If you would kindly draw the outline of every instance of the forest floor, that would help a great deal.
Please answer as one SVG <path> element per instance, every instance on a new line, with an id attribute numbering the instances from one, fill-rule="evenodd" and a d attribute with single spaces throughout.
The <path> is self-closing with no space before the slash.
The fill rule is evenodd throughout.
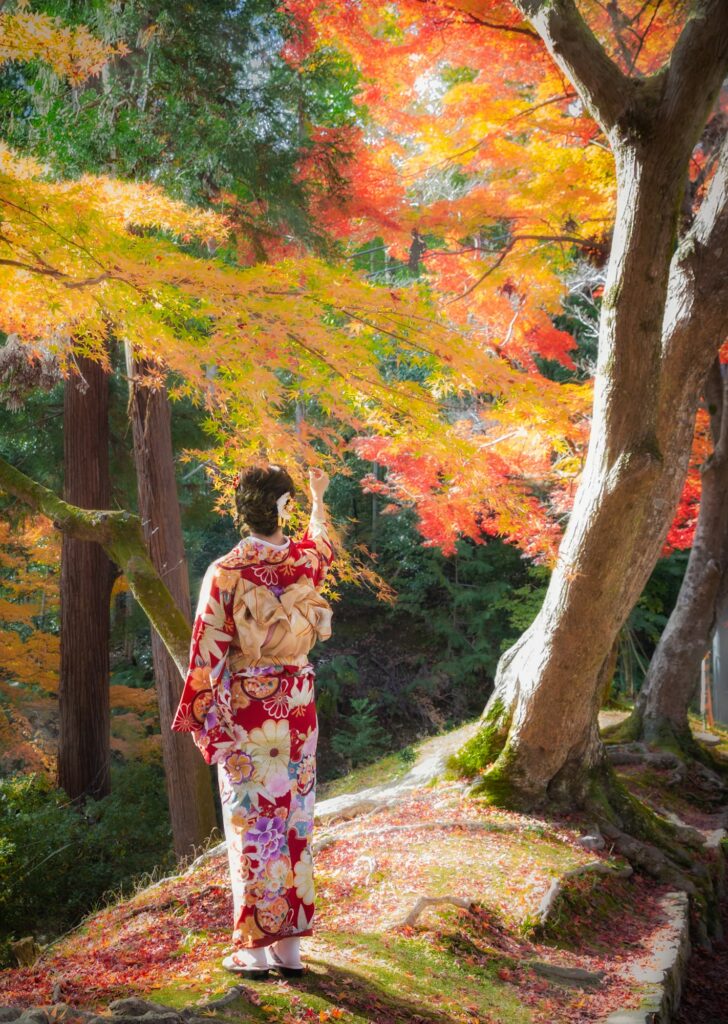
<path id="1" fill-rule="evenodd" d="M 415 768 L 423 779 L 460 737 L 454 733 L 419 744 L 414 767 L 388 760 L 348 777 L 345 792 L 409 781 L 397 800 L 368 805 L 349 819 L 328 815 L 316 829 L 317 932 L 302 943 L 308 971 L 301 979 L 242 981 L 220 967 L 229 944 L 232 907 L 225 850 L 212 850 L 183 874 L 159 880 L 89 915 L 75 930 L 46 948 L 33 966 L 0 972 L 0 1005 L 47 1006 L 61 1002 L 103 1013 L 113 999 L 133 995 L 222 1021 L 341 1021 L 345 1024 L 404 1022 L 491 1024 L 571 1024 L 604 1021 L 611 1011 L 640 1004 L 642 993 L 630 970 L 637 960 L 648 959 L 652 941 L 665 922 L 659 901 L 667 888 L 640 874 L 624 877 L 584 874 L 568 880 L 545 927 L 538 924 L 539 908 L 554 879 L 595 859 L 618 868 L 623 863 L 606 849 L 594 854 L 578 843 L 591 826 L 577 817 L 541 818 L 494 809 L 469 796 L 464 782 L 442 775 L 417 785 Z M 672 791 L 665 777 L 652 770 L 647 779 L 632 767 L 624 779 L 652 802 L 668 807 L 686 822 L 708 829 L 711 817 L 696 812 L 689 793 Z M 544 964 L 582 968 L 580 984 L 556 982 L 542 972 Z M 446 898 L 405 922 L 421 896 Z M 338 784 L 321 797 L 341 797 Z M 224 1006 L 208 1005 L 227 996 Z"/>

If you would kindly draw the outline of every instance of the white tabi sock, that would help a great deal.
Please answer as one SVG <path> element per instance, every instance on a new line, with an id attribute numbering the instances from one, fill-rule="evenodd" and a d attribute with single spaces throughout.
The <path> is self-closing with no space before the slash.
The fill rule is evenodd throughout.
<path id="1" fill-rule="evenodd" d="M 300 938 L 297 936 L 289 936 L 276 941 L 273 945 L 275 951 L 285 965 L 294 968 L 302 967 L 300 956 Z"/>

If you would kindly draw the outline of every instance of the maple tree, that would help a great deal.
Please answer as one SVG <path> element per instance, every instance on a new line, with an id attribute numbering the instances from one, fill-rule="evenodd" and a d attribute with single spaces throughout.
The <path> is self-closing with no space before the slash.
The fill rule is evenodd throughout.
<path id="1" fill-rule="evenodd" d="M 370 4 L 364 9 L 306 1 L 290 4 L 311 29 L 301 34 L 304 51 L 318 39 L 340 39 L 357 55 L 367 84 L 360 95 L 390 145 L 375 148 L 382 181 L 400 180 L 399 204 L 408 176 L 410 207 L 399 219 L 387 208 L 390 237 L 401 244 L 405 222 L 422 234 L 430 218 L 450 243 L 432 251 L 432 263 L 445 262 L 436 286 L 443 292 L 450 282 L 448 316 L 464 298 L 462 319 L 482 317 L 497 349 L 499 337 L 523 365 L 538 347 L 529 328 L 529 284 L 540 293 L 542 318 L 562 294 L 558 247 L 569 243 L 608 259 L 602 302 L 591 433 L 585 463 L 544 606 L 525 636 L 504 656 L 479 734 L 460 759 L 480 776 L 480 787 L 500 798 L 536 803 L 549 799 L 587 800 L 600 784 L 620 802 L 608 775 L 596 724 L 600 675 L 616 635 L 661 551 L 683 485 L 695 413 L 708 368 L 728 328 L 724 303 L 711 295 L 721 282 L 717 257 L 725 232 L 725 145 L 707 159 L 702 136 L 726 70 L 726 13 L 714 2 L 695 3 L 688 14 L 681 5 L 619 5 L 619 17 L 595 4 L 520 2 Z M 442 486 L 438 474 L 447 463 L 422 447 L 412 460 L 406 446 L 370 441 L 365 451 L 390 460 L 405 491 L 418 476 L 425 484 L 413 497 L 430 517 L 434 536 L 443 536 L 430 496 L 449 506 L 457 487 Z M 505 73 L 494 89 L 490 69 L 510 68 L 528 59 L 528 77 Z M 472 519 L 478 483 L 471 475 L 471 511 L 457 512 L 459 529 Z M 454 165 L 462 194 L 442 188 L 441 179 Z M 688 198 L 698 208 L 691 225 L 679 213 Z M 704 167 L 693 190 L 689 177 L 691 161 Z M 396 172 L 386 167 L 394 149 L 399 160 Z M 432 109 L 447 115 L 434 127 Z"/>
<path id="2" fill-rule="evenodd" d="M 111 330 L 144 360 L 146 383 L 156 387 L 171 369 L 181 382 L 175 393 L 200 396 L 218 421 L 232 422 L 235 434 L 220 456 L 227 466 L 264 445 L 269 452 L 288 451 L 294 436 L 305 457 L 315 457 L 317 441 L 337 448 L 337 422 L 346 426 L 410 422 L 423 437 L 442 430 L 436 394 L 488 378 L 499 391 L 509 382 L 507 365 L 496 366 L 461 333 L 441 330 L 425 297 L 363 286 L 358 277 L 309 258 L 278 264 L 277 275 L 254 267 L 246 278 L 224 262 L 186 256 L 176 244 L 154 236 L 161 229 L 189 243 L 192 235 L 208 237 L 214 247 L 227 245 L 232 218 L 190 209 L 155 188 L 86 175 L 74 182 L 50 181 L 42 166 L 7 149 L 3 151 L 5 226 L 0 264 L 11 299 L 2 326 L 27 346 L 29 359 L 55 353 L 62 361 L 95 360 L 108 369 L 107 341 Z M 141 599 L 156 626 L 159 616 L 172 616 L 160 629 L 180 665 L 182 626 L 158 591 L 154 608 L 147 592 Z M 298 405 L 307 393 L 329 418 L 290 424 L 280 415 L 294 398 Z M 389 346 L 399 360 L 410 345 L 409 365 L 418 371 L 420 380 L 390 378 L 381 369 Z M 443 348 L 468 356 L 460 379 L 437 364 Z M 92 521 L 75 508 L 71 515 L 79 543 L 88 543 Z M 119 558 L 121 534 L 100 529 L 97 534 L 113 557 Z M 148 583 L 148 564 L 129 581 L 135 593 Z M 275 304 L 275 296 L 300 299 L 295 310 Z M 27 498 L 31 491 L 15 477 L 12 486 Z M 135 527 L 124 542 L 136 551 Z M 284 348 L 277 352 L 274 330 L 279 330 Z M 269 396 L 268 406 L 258 403 L 261 390 Z M 133 560 L 125 549 L 121 563 L 127 567 Z M 260 356 L 277 357 L 271 364 L 261 364 Z M 267 329 L 262 346 L 257 334 L 261 327 Z M 250 298 L 257 291 L 261 312 Z M 98 736 L 109 732 L 99 720 Z M 89 775 L 103 778 L 93 765 Z"/>

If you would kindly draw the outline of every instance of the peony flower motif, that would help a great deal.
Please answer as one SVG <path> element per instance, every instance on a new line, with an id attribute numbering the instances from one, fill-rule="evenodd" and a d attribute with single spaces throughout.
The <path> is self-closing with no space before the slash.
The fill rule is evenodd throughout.
<path id="1" fill-rule="evenodd" d="M 299 860 L 296 864 L 294 874 L 294 880 L 296 888 L 296 894 L 304 903 L 313 904 L 315 897 L 315 893 L 312 856 L 308 849 L 303 849 Z"/>
<path id="2" fill-rule="evenodd" d="M 245 840 L 256 847 L 261 861 L 266 861 L 272 857 L 276 857 L 283 849 L 286 843 L 285 824 L 281 819 L 275 816 L 269 817 L 261 815 L 257 820 L 254 826 L 245 833 Z"/>
<path id="3" fill-rule="evenodd" d="M 290 755 L 291 739 L 287 720 L 275 721 L 268 718 L 261 727 L 252 729 L 249 734 L 249 749 L 261 778 L 268 785 L 269 779 L 283 775 L 287 777 Z"/>

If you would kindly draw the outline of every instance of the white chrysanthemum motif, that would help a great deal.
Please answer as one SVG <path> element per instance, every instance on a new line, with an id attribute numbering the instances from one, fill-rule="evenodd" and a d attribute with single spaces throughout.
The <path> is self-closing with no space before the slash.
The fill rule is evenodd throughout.
<path id="1" fill-rule="evenodd" d="M 288 765 L 290 757 L 291 741 L 288 720 L 277 721 L 267 719 L 261 727 L 252 729 L 249 734 L 250 744 L 248 748 L 253 757 L 258 773 L 267 785 L 274 779 L 284 775 L 288 779 Z"/>
<path id="2" fill-rule="evenodd" d="M 303 903 L 314 904 L 315 892 L 313 870 L 313 863 L 310 851 L 306 848 L 301 854 L 299 861 L 295 864 L 294 875 L 294 881 L 296 888 L 296 893 Z"/>

